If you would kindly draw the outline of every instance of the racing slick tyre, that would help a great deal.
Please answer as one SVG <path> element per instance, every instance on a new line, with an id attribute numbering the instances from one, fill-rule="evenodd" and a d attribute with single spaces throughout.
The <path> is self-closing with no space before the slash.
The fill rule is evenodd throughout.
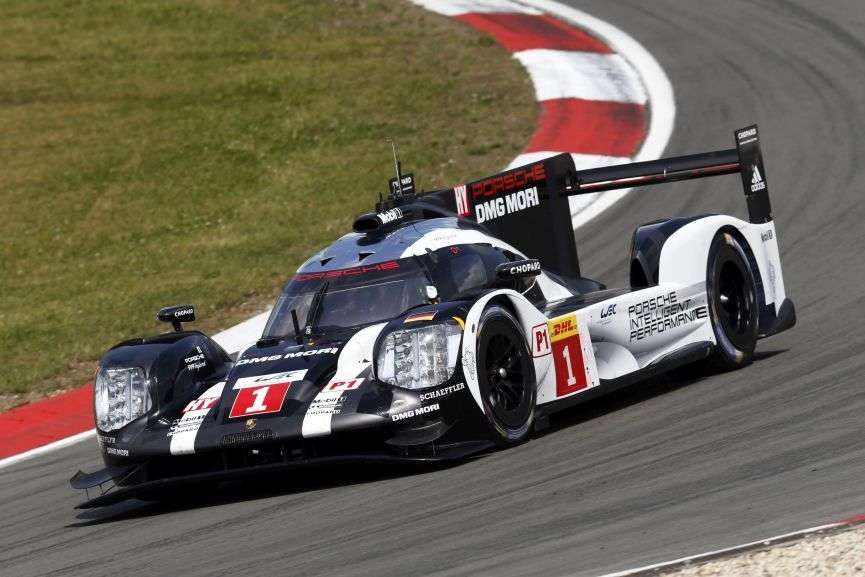
<path id="1" fill-rule="evenodd" d="M 482 402 L 491 440 L 501 447 L 511 446 L 527 440 L 532 429 L 536 397 L 536 386 L 534 368 L 530 354 L 518 322 L 510 312 L 498 306 L 491 306 L 484 311 L 479 321 L 477 352 L 477 373 Z"/>
<path id="2" fill-rule="evenodd" d="M 722 231 L 715 235 L 709 250 L 707 273 L 707 299 L 712 324 L 717 343 L 713 356 L 709 358 L 712 365 L 723 370 L 732 370 L 749 364 L 752 360 L 758 336 L 758 308 L 756 284 L 746 253 L 738 240 L 731 233 Z"/>

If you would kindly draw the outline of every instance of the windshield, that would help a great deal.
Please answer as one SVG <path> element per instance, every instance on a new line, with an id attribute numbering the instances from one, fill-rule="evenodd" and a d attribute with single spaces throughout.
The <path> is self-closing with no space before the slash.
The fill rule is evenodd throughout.
<path id="1" fill-rule="evenodd" d="M 496 265 L 523 257 L 488 245 L 473 244 L 452 246 L 428 252 L 424 255 L 363 266 L 326 271 L 296 274 L 290 281 L 274 307 L 264 331 L 263 337 L 290 337 L 295 335 L 291 311 L 294 310 L 301 332 L 307 326 L 318 328 L 347 328 L 394 319 L 410 309 L 428 303 L 425 287 L 434 285 L 441 301 L 449 301 L 472 297 L 494 286 L 500 286 L 524 291 L 534 284 L 534 279 L 513 279 L 505 282 L 497 278 Z"/>
<path id="2" fill-rule="evenodd" d="M 425 287 L 431 283 L 422 267 L 413 259 L 402 259 L 373 265 L 313 273 L 299 273 L 293 277 L 275 305 L 264 331 L 264 337 L 291 336 L 295 334 L 291 311 L 294 310 L 301 330 L 306 326 L 347 328 L 392 319 L 409 309 L 426 303 Z M 321 300 L 311 318 L 310 312 L 316 293 L 323 289 Z"/>

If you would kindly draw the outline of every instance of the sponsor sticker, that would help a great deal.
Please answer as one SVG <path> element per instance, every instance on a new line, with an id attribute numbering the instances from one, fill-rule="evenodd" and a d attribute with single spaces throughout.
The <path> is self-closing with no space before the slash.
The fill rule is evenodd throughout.
<path id="1" fill-rule="evenodd" d="M 547 322 L 543 324 L 534 326 L 532 329 L 532 353 L 533 357 L 539 357 L 547 355 L 551 353 L 549 334 Z"/>
<path id="2" fill-rule="evenodd" d="M 422 401 L 432 400 L 448 396 L 454 393 L 465 389 L 465 383 L 459 383 L 429 392 L 420 394 L 418 398 Z"/>
<path id="3" fill-rule="evenodd" d="M 174 420 L 169 427 L 168 436 L 170 440 L 170 451 L 172 455 L 194 453 L 194 444 L 197 433 L 202 423 L 213 407 L 217 406 L 222 394 L 225 382 L 219 382 L 208 389 L 185 407 L 181 418 Z"/>
<path id="4" fill-rule="evenodd" d="M 580 338 L 578 321 L 575 312 L 549 320 L 547 324 L 556 375 L 556 396 L 561 397 L 585 389 L 588 383 Z"/>
<path id="5" fill-rule="evenodd" d="M 354 379 L 333 379 L 324 387 L 323 391 L 343 391 L 354 390 L 360 387 L 366 379 L 362 378 L 356 378 Z"/>
<path id="6" fill-rule="evenodd" d="M 416 192 L 415 182 L 414 180 L 413 173 L 407 173 L 402 175 L 398 185 L 396 177 L 389 179 L 389 183 L 391 191 L 391 196 L 398 197 L 401 195 L 410 195 Z"/>
<path id="7" fill-rule="evenodd" d="M 113 444 L 116 442 L 116 438 L 113 436 L 108 436 L 97 434 L 97 440 L 99 445 L 103 446 L 107 444 Z"/>
<path id="8" fill-rule="evenodd" d="M 535 186 L 487 201 L 476 204 L 475 209 L 475 215 L 477 223 L 482 223 L 533 207 L 540 205 L 538 188 Z"/>
<path id="9" fill-rule="evenodd" d="M 434 404 L 418 407 L 414 409 L 400 413 L 392 414 L 391 417 L 392 421 L 395 422 L 416 417 L 433 412 L 438 411 L 440 406 L 436 403 Z"/>
<path id="10" fill-rule="evenodd" d="M 764 180 L 760 172 L 759 167 L 755 165 L 753 168 L 750 191 L 753 193 L 766 189 L 766 185 Z"/>
<path id="11" fill-rule="evenodd" d="M 523 189 L 527 188 L 532 184 L 540 184 L 546 181 L 545 168 L 543 163 L 538 163 L 534 165 L 526 168 L 521 168 L 471 184 L 471 190 L 472 198 L 476 201 L 483 198 L 495 197 L 502 193 L 518 189 Z"/>
<path id="12" fill-rule="evenodd" d="M 377 214 L 378 219 L 380 220 L 382 224 L 388 224 L 397 220 L 403 218 L 403 211 L 399 208 L 393 208 L 393 209 Z"/>
<path id="13" fill-rule="evenodd" d="M 236 365 L 239 366 L 250 364 L 270 362 L 283 359 L 306 357 L 324 354 L 338 354 L 338 348 L 334 347 L 323 348 L 300 351 L 286 353 L 259 357 L 246 357 L 237 361 Z"/>
<path id="14" fill-rule="evenodd" d="M 706 306 L 692 307 L 694 299 L 688 298 L 682 300 L 676 291 L 669 292 L 634 304 L 628 307 L 630 326 L 630 342 L 638 341 L 708 317 L 708 310 Z"/>
<path id="15" fill-rule="evenodd" d="M 376 264 L 326 271 L 307 273 L 301 273 L 295 274 L 292 280 L 300 282 L 305 281 L 321 279 L 329 279 L 383 272 L 400 269 L 400 265 L 398 261 L 394 260 Z"/>
<path id="16" fill-rule="evenodd" d="M 205 355 L 200 346 L 196 346 L 195 354 L 189 356 L 184 358 L 184 362 L 187 366 L 187 370 L 198 370 L 207 366 L 207 363 L 205 359 Z"/>

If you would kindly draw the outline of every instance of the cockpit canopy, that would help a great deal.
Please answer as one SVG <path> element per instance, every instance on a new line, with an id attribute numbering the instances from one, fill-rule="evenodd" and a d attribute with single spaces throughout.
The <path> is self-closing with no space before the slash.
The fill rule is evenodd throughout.
<path id="1" fill-rule="evenodd" d="M 315 334 L 329 330 L 355 327 L 393 319 L 413 308 L 430 303 L 426 287 L 435 286 L 440 301 L 452 301 L 471 297 L 493 287 L 512 288 L 523 291 L 531 286 L 533 279 L 498 279 L 496 273 L 497 265 L 524 257 L 510 251 L 487 244 L 455 244 L 419 255 L 336 269 L 314 270 L 304 267 L 289 281 L 271 313 L 263 337 L 288 337 L 296 335 L 291 310 L 296 314 L 299 329 Z"/>

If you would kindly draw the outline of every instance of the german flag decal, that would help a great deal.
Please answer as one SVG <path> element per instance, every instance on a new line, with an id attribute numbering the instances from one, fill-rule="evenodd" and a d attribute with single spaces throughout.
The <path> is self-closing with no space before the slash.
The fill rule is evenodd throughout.
<path id="1" fill-rule="evenodd" d="M 432 311 L 434 312 L 413 314 L 406 317 L 404 323 L 416 322 L 423 321 L 432 321 L 435 316 L 436 312 Z"/>

